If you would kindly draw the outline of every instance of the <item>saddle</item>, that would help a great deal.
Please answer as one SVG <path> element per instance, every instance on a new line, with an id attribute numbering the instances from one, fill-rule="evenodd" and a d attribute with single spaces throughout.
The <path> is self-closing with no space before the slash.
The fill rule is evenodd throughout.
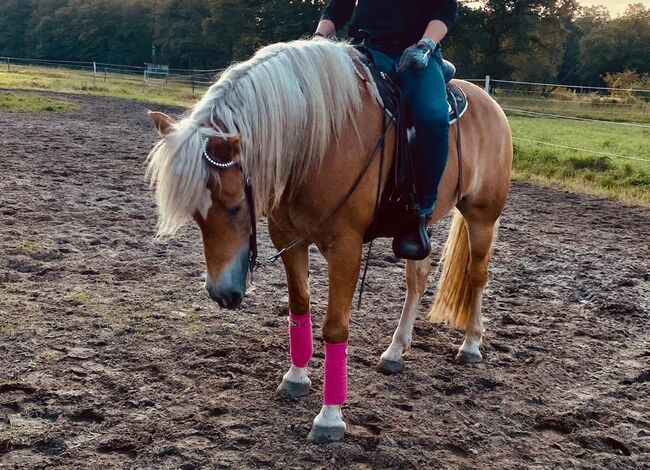
<path id="1" fill-rule="evenodd" d="M 391 238 L 396 236 L 400 223 L 413 209 L 417 200 L 414 170 L 410 149 L 414 146 L 416 135 L 412 121 L 404 102 L 400 97 L 400 90 L 389 75 L 379 67 L 373 50 L 361 43 L 354 46 L 361 54 L 361 61 L 374 80 L 387 120 L 398 127 L 394 158 L 387 183 L 381 195 L 373 223 L 364 235 L 364 242 L 383 237 Z M 450 125 L 456 123 L 470 106 L 467 97 L 461 88 L 451 82 L 457 70 L 451 62 L 443 60 L 443 74 L 446 82 Z M 385 131 L 389 126 L 385 124 Z"/>

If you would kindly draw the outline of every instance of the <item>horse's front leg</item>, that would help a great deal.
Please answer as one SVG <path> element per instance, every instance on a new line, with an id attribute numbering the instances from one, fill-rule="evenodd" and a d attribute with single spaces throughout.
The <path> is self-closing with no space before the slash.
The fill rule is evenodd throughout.
<path id="1" fill-rule="evenodd" d="M 322 328 L 325 350 L 323 397 L 323 407 L 314 420 L 308 439 L 319 442 L 338 441 L 344 437 L 346 426 L 342 418 L 341 408 L 347 397 L 347 357 L 349 326 L 349 313 L 360 270 L 362 239 L 356 237 L 342 238 L 323 253 L 328 261 L 329 280 L 329 294 L 327 311 Z"/>
<path id="2" fill-rule="evenodd" d="M 394 333 L 391 344 L 381 356 L 377 369 L 386 374 L 402 373 L 404 366 L 404 362 L 402 355 L 410 349 L 412 338 L 412 333 L 420 302 L 427 285 L 430 268 L 430 260 L 428 256 L 425 260 L 417 261 L 407 260 L 406 267 L 407 294 L 398 326 Z"/>
<path id="3" fill-rule="evenodd" d="M 289 297 L 289 309 L 288 328 L 289 332 L 291 367 L 284 376 L 277 390 L 294 397 L 298 397 L 308 395 L 311 384 L 308 374 L 308 365 L 313 353 L 313 340 L 308 279 L 309 263 L 309 243 L 305 242 L 296 246 L 282 255 L 283 262 L 286 274 Z M 278 228 L 271 222 L 268 229 L 276 247 L 283 247 L 293 241 L 286 234 Z"/>

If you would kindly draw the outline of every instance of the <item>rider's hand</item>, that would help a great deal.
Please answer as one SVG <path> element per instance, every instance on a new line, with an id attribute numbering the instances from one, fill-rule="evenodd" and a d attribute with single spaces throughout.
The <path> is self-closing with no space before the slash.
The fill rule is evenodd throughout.
<path id="1" fill-rule="evenodd" d="M 435 49 L 435 43 L 432 41 L 425 41 L 423 40 L 405 50 L 400 60 L 398 67 L 398 73 L 406 69 L 406 68 L 410 68 L 416 73 L 427 67 L 431 55 Z"/>
<path id="2" fill-rule="evenodd" d="M 312 36 L 311 40 L 328 40 L 333 42 L 337 42 L 337 39 L 335 35 L 327 36 L 324 35 L 318 32 L 317 32 Z"/>

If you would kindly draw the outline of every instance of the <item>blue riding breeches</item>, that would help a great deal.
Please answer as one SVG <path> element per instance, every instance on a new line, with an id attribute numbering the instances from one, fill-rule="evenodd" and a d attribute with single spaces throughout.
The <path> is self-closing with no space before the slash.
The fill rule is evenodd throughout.
<path id="1" fill-rule="evenodd" d="M 438 187 L 448 159 L 448 136 L 449 128 L 446 86 L 442 70 L 442 54 L 439 47 L 430 57 L 429 63 L 425 69 L 415 72 L 409 68 L 397 73 L 397 65 L 401 57 L 402 51 L 393 51 L 372 49 L 375 63 L 398 84 L 403 94 L 416 131 L 416 142 L 413 151 L 420 215 L 428 215 L 433 211 L 438 195 Z"/>

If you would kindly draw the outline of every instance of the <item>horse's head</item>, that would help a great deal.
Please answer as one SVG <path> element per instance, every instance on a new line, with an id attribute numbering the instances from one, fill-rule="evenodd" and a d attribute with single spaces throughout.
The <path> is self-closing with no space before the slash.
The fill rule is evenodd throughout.
<path id="1" fill-rule="evenodd" d="M 207 269 L 205 287 L 211 298 L 222 307 L 234 309 L 240 305 L 246 291 L 249 268 L 250 250 L 256 248 L 251 246 L 251 212 L 250 203 L 246 195 L 246 183 L 239 163 L 240 153 L 240 136 L 212 137 L 205 144 L 205 158 L 208 169 L 207 183 L 192 215 L 201 230 Z M 149 115 L 159 133 L 164 136 L 174 131 L 174 124 L 170 117 L 162 113 L 151 112 Z"/>

